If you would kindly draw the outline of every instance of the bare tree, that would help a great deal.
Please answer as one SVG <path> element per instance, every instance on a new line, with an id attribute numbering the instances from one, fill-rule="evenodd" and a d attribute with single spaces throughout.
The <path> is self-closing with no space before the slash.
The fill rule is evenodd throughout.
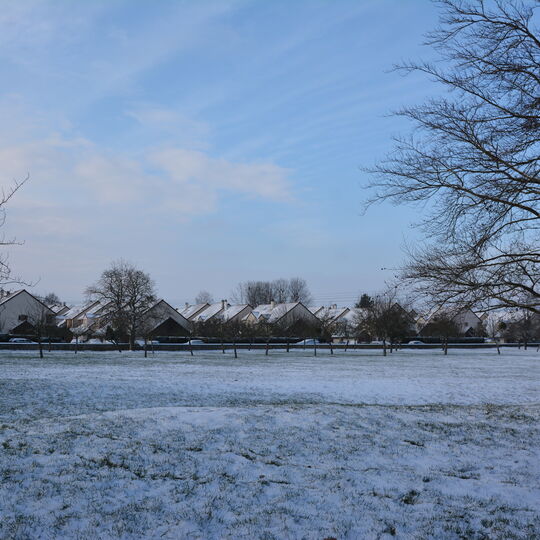
<path id="1" fill-rule="evenodd" d="M 388 290 L 374 297 L 368 307 L 357 311 L 357 329 L 358 333 L 366 333 L 383 341 L 383 353 L 386 357 L 387 344 L 389 341 L 392 352 L 392 345 L 400 340 L 410 334 L 413 323 L 408 311 L 403 308 L 397 301 L 397 296 L 394 288 L 389 288 Z"/>
<path id="2" fill-rule="evenodd" d="M 410 250 L 410 260 L 403 271 L 403 277 L 414 282 L 419 292 L 428 296 L 440 306 L 453 304 L 488 309 L 515 307 L 540 313 L 540 235 L 540 167 L 540 100 L 538 89 L 540 82 L 540 31 L 534 24 L 538 1 L 498 0 L 488 3 L 481 0 L 441 0 L 442 14 L 440 27 L 428 36 L 427 43 L 438 52 L 443 63 L 409 63 L 399 67 L 407 72 L 421 72 L 452 92 L 419 106 L 403 108 L 397 114 L 411 120 L 416 130 L 410 138 L 397 139 L 394 152 L 374 168 L 371 186 L 376 192 L 370 202 L 388 200 L 397 204 L 430 202 L 431 212 L 422 224 L 430 240 L 423 248 Z"/>
<path id="3" fill-rule="evenodd" d="M 27 321 L 32 326 L 34 338 L 38 344 L 40 358 L 44 358 L 43 351 L 43 340 L 50 332 L 52 326 L 54 315 L 50 309 L 44 305 L 39 306 L 35 306 L 31 312 L 27 316 Z"/>
<path id="4" fill-rule="evenodd" d="M 247 303 L 253 306 L 264 304 L 269 304 L 273 301 L 278 303 L 295 302 L 299 301 L 308 304 L 311 302 L 311 295 L 309 289 L 305 280 L 301 278 L 292 278 L 289 280 L 282 278 L 271 281 L 248 281 L 240 283 L 232 290 L 231 297 L 234 303 Z"/>
<path id="5" fill-rule="evenodd" d="M 355 305 L 356 308 L 368 308 L 373 303 L 373 299 L 368 295 L 369 294 L 363 293 L 358 300 Z"/>
<path id="6" fill-rule="evenodd" d="M 155 294 L 154 283 L 150 276 L 127 262 L 121 260 L 114 263 L 103 272 L 97 283 L 87 289 L 87 296 L 99 301 L 108 306 L 103 317 L 102 326 L 110 325 L 117 335 L 125 335 L 129 337 L 130 349 L 133 349 L 138 330 L 143 323 L 145 313 L 155 301 Z"/>
<path id="7" fill-rule="evenodd" d="M 540 316 L 527 310 L 521 309 L 512 314 L 512 320 L 505 325 L 504 334 L 506 340 L 525 344 L 523 345 L 526 350 L 528 345 L 532 340 L 536 340 L 540 335 Z"/>
<path id="8" fill-rule="evenodd" d="M 248 281 L 241 284 L 241 286 L 245 300 L 249 305 L 256 306 L 262 304 L 269 304 L 273 299 L 273 291 L 271 282 L 261 281 Z"/>
<path id="9" fill-rule="evenodd" d="M 272 282 L 273 300 L 278 303 L 284 303 L 288 301 L 290 284 L 288 280 L 283 278 L 279 278 Z"/>
<path id="10" fill-rule="evenodd" d="M 43 296 L 38 296 L 38 299 L 42 301 L 46 306 L 60 305 L 61 301 L 59 297 L 56 293 L 52 292 L 49 293 Z"/>
<path id="11" fill-rule="evenodd" d="M 201 290 L 195 298 L 195 304 L 206 304 L 204 303 L 212 304 L 214 301 L 213 296 L 207 291 L 205 290 Z"/>
<path id="12" fill-rule="evenodd" d="M 289 302 L 301 302 L 306 305 L 310 304 L 312 300 L 311 294 L 308 287 L 307 283 L 305 279 L 298 277 L 289 279 Z"/>
<path id="13" fill-rule="evenodd" d="M 6 207 L 8 203 L 15 194 L 29 179 L 29 174 L 21 181 L 14 180 L 9 188 L 1 188 L 0 193 L 0 228 L 5 225 L 6 217 Z M 3 252 L 0 256 L 0 285 L 4 286 L 14 283 L 23 283 L 22 278 L 13 275 L 9 264 L 8 255 Z M 15 238 L 6 238 L 5 235 L 0 235 L 0 246 L 10 246 L 20 244 Z"/>
<path id="14" fill-rule="evenodd" d="M 440 311 L 430 318 L 426 325 L 421 329 L 420 334 L 424 336 L 433 336 L 439 338 L 443 346 L 444 353 L 447 354 L 448 348 L 448 341 L 450 337 L 458 337 L 460 334 L 460 329 L 453 313 L 446 311 Z"/>

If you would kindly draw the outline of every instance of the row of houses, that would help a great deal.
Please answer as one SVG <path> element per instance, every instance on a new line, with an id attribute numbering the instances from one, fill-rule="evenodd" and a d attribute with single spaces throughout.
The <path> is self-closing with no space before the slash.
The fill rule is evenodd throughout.
<path id="1" fill-rule="evenodd" d="M 265 304 L 253 307 L 247 304 L 229 304 L 226 299 L 218 302 L 191 305 L 187 303 L 182 307 L 176 308 L 161 298 L 145 312 L 138 332 L 146 337 L 176 337 L 192 335 L 204 328 L 211 329 L 213 325 L 246 325 L 251 328 L 276 327 L 291 335 L 296 329 L 300 335 L 301 328 L 313 331 L 322 328 L 337 341 L 347 338 L 357 326 L 362 317 L 362 308 L 330 306 L 306 306 L 301 302 Z M 90 338 L 105 339 L 107 332 L 107 316 L 111 305 L 101 301 L 88 302 L 73 306 L 61 305 L 46 305 L 26 289 L 13 292 L 0 291 L 0 333 L 14 335 L 31 335 L 38 326 L 46 326 L 49 336 L 52 329 L 56 335 L 66 338 L 73 336 L 85 340 Z M 485 318 L 468 309 L 454 314 L 454 320 L 462 336 L 479 335 Z M 423 330 L 429 327 L 437 314 L 426 317 L 420 316 L 412 310 L 409 314 L 410 323 L 409 336 L 421 335 Z"/>

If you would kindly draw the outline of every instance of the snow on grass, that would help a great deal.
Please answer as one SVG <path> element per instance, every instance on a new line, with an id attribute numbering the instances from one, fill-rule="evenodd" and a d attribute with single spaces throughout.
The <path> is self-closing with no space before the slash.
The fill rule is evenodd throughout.
<path id="1" fill-rule="evenodd" d="M 312 351 L 241 353 L 236 361 L 231 352 L 159 353 L 144 360 L 141 353 L 51 353 L 41 362 L 32 352 L 1 352 L 0 364 L 0 538 L 351 538 L 534 538 L 540 536 L 540 427 L 540 353 L 505 349 L 501 355 L 486 349 L 473 351 L 400 351 L 384 358 L 379 351 L 321 352 L 315 358 Z"/>

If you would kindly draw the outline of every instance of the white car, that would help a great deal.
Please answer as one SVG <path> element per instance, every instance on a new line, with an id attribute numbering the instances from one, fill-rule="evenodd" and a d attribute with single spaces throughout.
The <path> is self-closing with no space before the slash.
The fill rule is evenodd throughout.
<path id="1" fill-rule="evenodd" d="M 204 345 L 206 344 L 203 340 L 197 339 L 191 339 L 186 342 L 185 345 Z"/>
<path id="2" fill-rule="evenodd" d="M 155 340 L 149 340 L 146 342 L 147 346 L 158 345 L 160 344 L 160 342 Z M 141 339 L 137 340 L 135 340 L 135 344 L 136 344 L 141 347 L 144 347 L 145 345 L 145 341 Z"/>
<path id="3" fill-rule="evenodd" d="M 320 344 L 320 341 L 317 339 L 309 338 L 311 339 L 305 339 L 295 344 L 298 345 L 315 345 Z"/>
<path id="4" fill-rule="evenodd" d="M 425 343 L 421 341 L 417 340 L 413 340 L 408 342 L 408 345 L 424 345 Z"/>
<path id="5" fill-rule="evenodd" d="M 8 341 L 11 343 L 19 343 L 30 344 L 34 344 L 37 343 L 26 338 L 12 338 Z"/>

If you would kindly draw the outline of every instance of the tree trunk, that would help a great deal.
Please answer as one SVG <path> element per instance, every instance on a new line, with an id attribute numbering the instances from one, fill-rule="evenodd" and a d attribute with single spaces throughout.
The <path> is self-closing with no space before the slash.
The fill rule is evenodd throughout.
<path id="1" fill-rule="evenodd" d="M 147 352 L 147 340 L 145 337 L 144 344 L 144 356 L 146 359 L 148 355 Z"/>
<path id="2" fill-rule="evenodd" d="M 39 354 L 39 356 L 42 360 L 44 356 L 43 353 L 43 346 L 41 337 L 38 338 Z"/>
<path id="3" fill-rule="evenodd" d="M 383 339 L 383 356 L 387 356 L 386 339 Z"/>
<path id="4" fill-rule="evenodd" d="M 333 355 L 333 347 L 332 340 L 331 338 L 329 343 L 330 347 L 330 354 Z"/>
<path id="5" fill-rule="evenodd" d="M 265 355 L 268 356 L 269 342 L 267 339 L 266 344 L 266 348 Z"/>
<path id="6" fill-rule="evenodd" d="M 237 357 L 237 353 L 236 342 L 234 339 L 233 342 L 234 354 L 235 360 Z"/>

